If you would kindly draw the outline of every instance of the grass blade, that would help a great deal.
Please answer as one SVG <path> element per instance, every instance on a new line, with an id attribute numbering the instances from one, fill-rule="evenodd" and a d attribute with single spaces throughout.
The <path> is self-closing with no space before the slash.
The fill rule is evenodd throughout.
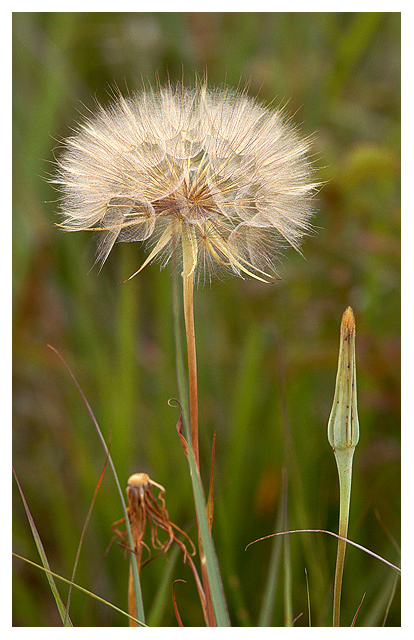
<path id="1" fill-rule="evenodd" d="M 272 620 L 274 611 L 274 607 L 276 599 L 277 584 L 281 568 L 281 560 L 282 540 L 276 536 L 273 542 L 268 574 L 263 599 L 262 606 L 259 619 L 258 626 L 263 627 L 267 627 L 272 626 Z M 283 518 L 284 501 L 281 500 L 277 516 L 275 527 L 278 532 L 282 528 Z"/>
<path id="2" fill-rule="evenodd" d="M 82 530 L 76 554 L 75 560 L 71 577 L 71 581 L 74 582 L 76 572 L 79 560 L 81 550 L 87 527 L 89 523 L 92 513 L 93 507 L 95 503 L 96 499 L 104 474 L 107 464 L 108 460 L 108 456 L 106 456 L 102 470 L 98 480 L 86 518 Z M 69 587 L 66 608 L 66 614 L 68 617 L 69 614 L 72 586 Z"/>
<path id="3" fill-rule="evenodd" d="M 290 540 L 288 536 L 284 540 L 283 552 L 284 574 L 284 626 L 289 627 L 293 626 L 293 616 L 292 593 L 292 576 L 291 565 Z M 288 527 L 288 485 L 286 468 L 283 471 L 283 521 L 286 529 Z"/>
<path id="4" fill-rule="evenodd" d="M 59 593 L 50 568 L 43 545 L 28 506 L 14 468 L 13 467 L 13 472 L 23 503 L 31 529 L 35 543 L 41 559 L 43 567 L 46 572 L 47 578 L 53 595 L 61 618 L 64 626 L 73 626 L 68 614 L 68 612 L 63 602 Z"/>
<path id="5" fill-rule="evenodd" d="M 83 587 L 69 580 L 34 562 L 16 553 L 12 552 L 13 556 L 39 569 L 44 571 L 48 576 L 52 578 L 56 578 L 76 588 L 82 592 L 90 596 L 100 602 L 108 606 L 118 612 L 130 618 L 136 622 L 139 626 L 146 627 L 147 625 L 141 621 L 131 616 L 126 612 L 104 599 Z"/>
<path id="6" fill-rule="evenodd" d="M 309 583 L 307 569 L 305 568 L 306 588 L 307 594 L 308 614 L 308 626 L 310 627 L 312 626 L 311 621 L 311 609 L 310 596 Z"/>
<path id="7" fill-rule="evenodd" d="M 186 441 L 182 432 L 183 413 L 181 412 L 177 426 L 177 430 L 186 456 L 190 467 L 190 476 L 192 484 L 197 520 L 198 520 L 199 532 L 204 553 L 215 618 L 217 626 L 231 626 L 229 617 L 216 554 L 213 541 L 210 533 L 210 529 L 204 493 L 192 448 Z M 169 405 L 173 407 L 173 400 L 169 400 Z"/>
<path id="8" fill-rule="evenodd" d="M 205 556 L 211 594 L 217 626 L 231 626 L 226 603 L 216 554 L 213 541 L 210 535 L 209 526 L 206 513 L 206 504 L 203 490 L 197 469 L 195 459 L 191 447 L 188 447 L 188 458 L 193 489 L 195 504 L 201 539 Z"/>
<path id="9" fill-rule="evenodd" d="M 160 627 L 166 607 L 168 599 L 171 595 L 170 591 L 171 587 L 171 580 L 178 557 L 179 551 L 179 547 L 175 545 L 170 554 L 160 582 L 158 590 L 152 602 L 150 610 L 147 617 L 148 626 L 153 627 Z"/>
<path id="10" fill-rule="evenodd" d="M 353 541 L 347 538 L 342 537 L 335 533 L 327 530 L 317 529 L 300 529 L 296 530 L 284 531 L 267 535 L 249 543 L 246 547 L 246 549 L 250 546 L 255 543 L 266 539 L 274 536 L 285 535 L 295 533 L 324 533 L 337 538 L 344 541 L 349 544 L 361 550 L 382 562 L 393 569 L 399 574 L 401 574 L 401 569 L 397 566 L 377 554 Z"/>
<path id="11" fill-rule="evenodd" d="M 364 600 L 366 594 L 364 593 L 361 599 L 361 601 L 355 614 L 351 624 L 351 625 L 349 626 L 354 627 L 360 610 Z"/>
<path id="12" fill-rule="evenodd" d="M 388 602 L 387 603 L 386 609 L 383 620 L 382 625 L 384 628 L 386 623 L 388 616 L 389 611 L 395 595 L 399 579 L 399 575 L 395 576 L 391 591 Z"/>
<path id="13" fill-rule="evenodd" d="M 111 468 L 122 504 L 127 532 L 128 541 L 130 549 L 134 549 L 134 544 L 128 516 L 126 505 L 121 487 L 119 481 L 118 476 L 103 435 L 92 410 L 80 386 L 71 370 L 59 352 L 53 346 L 48 345 L 56 354 L 62 362 L 73 380 L 79 392 L 91 418 L 108 459 Z M 145 618 L 139 574 L 135 562 L 131 562 L 134 582 L 135 597 L 137 616 L 144 624 Z"/>

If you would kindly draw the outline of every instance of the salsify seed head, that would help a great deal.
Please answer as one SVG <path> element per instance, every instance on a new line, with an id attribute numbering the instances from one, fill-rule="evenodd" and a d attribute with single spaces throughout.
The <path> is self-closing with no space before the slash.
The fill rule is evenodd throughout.
<path id="1" fill-rule="evenodd" d="M 115 242 L 144 241 L 149 244 L 149 254 L 141 268 L 157 257 L 163 266 L 174 256 L 185 277 L 195 274 L 198 280 L 209 280 L 218 268 L 226 268 L 240 276 L 250 276 L 264 281 L 272 275 L 282 247 L 288 244 L 299 250 L 302 236 L 310 230 L 311 201 L 316 185 L 311 180 L 312 166 L 307 157 L 310 142 L 301 138 L 282 111 L 266 108 L 242 91 L 232 91 L 228 87 L 210 88 L 203 81 L 187 89 L 182 85 L 150 88 L 128 97 L 119 96 L 107 107 L 98 106 L 96 113 L 82 123 L 73 135 L 64 141 L 63 150 L 57 161 L 57 173 L 52 181 L 61 187 L 62 228 L 72 231 L 96 230 L 98 234 L 97 261 L 105 262 Z"/>

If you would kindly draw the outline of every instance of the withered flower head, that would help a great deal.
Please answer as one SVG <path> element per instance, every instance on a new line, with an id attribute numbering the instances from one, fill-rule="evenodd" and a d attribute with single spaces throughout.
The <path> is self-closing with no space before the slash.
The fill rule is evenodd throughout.
<path id="1" fill-rule="evenodd" d="M 246 95 L 246 91 L 233 91 L 226 87 L 214 89 L 201 82 L 189 89 L 181 85 L 145 90 L 125 98 L 120 95 L 106 108 L 99 105 L 96 114 L 82 123 L 75 134 L 65 141 L 54 182 L 60 185 L 63 194 L 61 208 L 63 216 L 62 227 L 68 230 L 95 230 L 99 233 L 97 259 L 103 263 L 107 258 L 115 242 L 149 241 L 149 254 L 141 268 L 158 257 L 165 266 L 175 250 L 184 275 L 196 274 L 199 280 L 209 280 L 217 267 L 224 267 L 240 276 L 251 276 L 263 281 L 268 278 L 282 246 L 288 244 L 298 249 L 303 235 L 310 229 L 311 198 L 315 185 L 311 181 L 312 168 L 306 157 L 310 140 L 302 140 L 281 111 L 268 109 Z"/>
<path id="2" fill-rule="evenodd" d="M 150 547 L 144 542 L 144 535 L 148 523 L 150 530 L 151 546 L 160 553 L 166 553 L 174 541 L 179 545 L 186 559 L 195 553 L 194 545 L 186 534 L 174 524 L 170 520 L 165 504 L 164 496 L 165 490 L 162 486 L 150 479 L 147 473 L 134 473 L 128 480 L 127 491 L 128 505 L 127 509 L 134 546 L 134 551 L 139 568 L 157 556 L 151 557 Z M 121 538 L 124 543 L 126 542 L 125 533 L 118 530 L 117 526 L 123 523 L 125 519 L 115 522 L 112 526 L 114 533 Z M 149 557 L 145 562 L 141 563 L 143 547 L 149 552 Z M 177 533 L 181 534 L 187 541 L 190 547 L 190 552 L 184 543 L 177 537 Z M 159 529 L 168 535 L 163 541 L 159 539 Z M 152 486 L 159 490 L 157 498 L 152 491 Z"/>
<path id="3" fill-rule="evenodd" d="M 125 522 L 124 518 L 111 525 L 116 537 L 120 537 L 123 546 L 133 552 L 130 565 L 128 592 L 129 612 L 133 618 L 137 618 L 132 562 L 135 562 L 138 572 L 146 564 L 161 554 L 166 553 L 174 542 L 178 545 L 184 555 L 184 562 L 188 562 L 195 578 L 203 607 L 205 609 L 205 597 L 197 571 L 191 556 L 195 555 L 195 547 L 187 534 L 170 521 L 168 513 L 166 509 L 164 497 L 165 489 L 159 484 L 155 482 L 145 473 L 135 473 L 128 479 L 127 492 L 128 503 L 127 512 L 134 548 L 130 549 L 127 544 L 126 531 L 120 531 L 117 527 Z M 143 540 L 148 523 L 150 530 L 151 547 L 158 552 L 152 557 L 149 545 Z M 144 547 L 148 552 L 148 558 L 142 563 L 142 556 Z M 153 486 L 159 490 L 156 497 L 152 491 Z M 130 618 L 130 627 L 138 624 Z M 165 533 L 162 540 L 159 536 L 160 532 Z"/>

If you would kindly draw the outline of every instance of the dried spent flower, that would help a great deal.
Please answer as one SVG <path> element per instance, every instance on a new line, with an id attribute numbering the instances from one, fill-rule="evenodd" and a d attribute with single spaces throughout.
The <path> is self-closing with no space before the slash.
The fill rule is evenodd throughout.
<path id="1" fill-rule="evenodd" d="M 174 541 L 178 544 L 184 554 L 185 559 L 190 555 L 194 555 L 195 549 L 193 544 L 187 534 L 170 521 L 165 505 L 164 495 L 165 491 L 164 487 L 150 479 L 147 473 L 134 473 L 128 480 L 127 491 L 128 505 L 127 509 L 134 545 L 134 552 L 140 567 L 146 564 L 157 556 L 151 557 L 150 549 L 144 541 L 144 536 L 147 523 L 149 524 L 152 547 L 160 553 L 166 553 Z M 120 532 L 117 528 L 120 524 L 125 523 L 125 518 L 113 523 L 112 528 L 115 534 L 120 537 L 126 546 L 126 540 L 125 533 Z M 189 551 L 181 540 L 175 536 L 177 531 L 186 538 L 191 550 Z M 145 562 L 141 562 L 143 546 L 147 549 L 149 556 Z M 161 541 L 158 535 L 159 528 L 167 534 L 167 538 Z M 151 487 L 156 487 L 159 491 L 158 498 L 154 496 Z"/>
<path id="2" fill-rule="evenodd" d="M 64 141 L 64 149 L 57 162 L 57 172 L 52 182 L 59 185 L 62 192 L 61 209 L 63 216 L 61 227 L 69 231 L 94 230 L 99 231 L 97 261 L 105 262 L 115 242 L 150 241 L 150 252 L 141 269 L 157 257 L 164 267 L 175 250 L 184 275 L 196 274 L 198 281 L 210 280 L 217 267 L 224 267 L 240 276 L 251 276 L 260 280 L 270 279 L 281 248 L 287 244 L 299 249 L 302 236 L 310 230 L 311 200 L 316 184 L 311 182 L 312 167 L 307 157 L 310 141 L 301 139 L 282 111 L 266 108 L 242 91 L 233 91 L 227 87 L 211 88 L 199 81 L 194 87 L 186 88 L 181 85 L 145 89 L 127 98 L 119 94 L 108 107 L 98 105 L 97 112 L 79 126 L 75 134 Z"/>
<path id="3" fill-rule="evenodd" d="M 166 509 L 164 497 L 165 489 L 159 484 L 150 479 L 149 475 L 141 472 L 132 474 L 128 479 L 127 492 L 128 504 L 127 511 L 134 547 L 134 559 L 131 558 L 131 563 L 135 561 L 139 573 L 143 566 L 162 553 L 166 553 L 174 541 L 184 554 L 184 562 L 188 562 L 194 574 L 202 603 L 205 607 L 205 599 L 201 584 L 191 556 L 195 555 L 195 548 L 191 540 L 186 533 L 170 521 L 168 513 Z M 130 563 L 128 590 L 129 612 L 135 619 L 137 614 L 136 610 L 132 566 Z M 126 541 L 126 532 L 120 531 L 117 527 L 125 522 L 124 518 L 112 524 L 112 529 L 116 537 L 120 538 L 124 547 L 128 549 Z M 144 536 L 148 522 L 150 529 L 151 546 L 159 552 L 151 557 L 150 547 L 144 541 Z M 142 563 L 142 554 L 144 546 L 149 555 L 146 561 Z M 160 530 L 167 534 L 165 540 L 160 540 L 159 535 Z M 159 492 L 157 498 L 152 491 L 152 487 L 158 488 Z M 176 534 L 181 534 L 185 539 L 190 549 L 186 545 Z M 129 626 L 137 626 L 137 623 L 130 619 Z"/>

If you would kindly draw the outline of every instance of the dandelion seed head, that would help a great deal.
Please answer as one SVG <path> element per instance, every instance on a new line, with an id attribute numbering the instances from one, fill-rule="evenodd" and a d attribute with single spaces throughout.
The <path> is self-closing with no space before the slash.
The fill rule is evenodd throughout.
<path id="1" fill-rule="evenodd" d="M 311 181 L 312 166 L 307 156 L 311 142 L 301 138 L 282 111 L 266 108 L 242 91 L 232 91 L 228 87 L 210 88 L 201 82 L 187 89 L 181 84 L 145 90 L 128 97 L 119 96 L 107 107 L 98 106 L 96 113 L 80 125 L 74 135 L 65 140 L 53 182 L 61 186 L 62 227 L 70 231 L 95 230 L 98 236 L 97 261 L 104 263 L 116 242 L 144 242 L 150 249 L 142 268 L 157 257 L 164 267 L 174 255 L 185 276 L 195 274 L 199 282 L 209 280 L 217 270 L 226 269 L 242 277 L 248 276 L 268 281 L 283 247 L 289 244 L 298 250 L 303 236 L 310 231 L 311 203 L 316 184 Z"/>

